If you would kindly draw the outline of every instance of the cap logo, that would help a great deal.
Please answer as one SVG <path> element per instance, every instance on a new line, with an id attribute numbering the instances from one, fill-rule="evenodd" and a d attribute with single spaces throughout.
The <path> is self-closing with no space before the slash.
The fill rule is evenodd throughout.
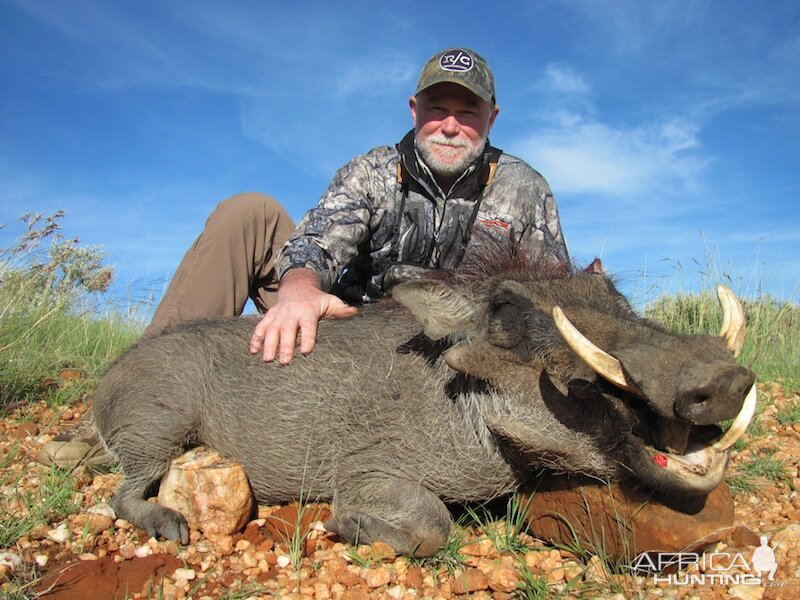
<path id="1" fill-rule="evenodd" d="M 463 50 L 455 49 L 457 50 L 451 50 L 443 54 L 439 60 L 439 65 L 442 70 L 454 72 L 465 72 L 472 69 L 474 62 L 473 57 L 468 53 Z"/>

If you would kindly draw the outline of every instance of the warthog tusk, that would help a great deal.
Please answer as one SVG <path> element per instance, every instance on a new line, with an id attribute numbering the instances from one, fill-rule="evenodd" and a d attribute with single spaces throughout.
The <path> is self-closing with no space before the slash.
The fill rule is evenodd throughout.
<path id="1" fill-rule="evenodd" d="M 740 301 L 730 289 L 722 285 L 717 285 L 718 298 L 723 311 L 723 323 L 719 335 L 725 338 L 727 346 L 737 357 L 743 347 L 746 329 L 746 323 L 743 306 Z"/>
<path id="2" fill-rule="evenodd" d="M 711 446 L 716 450 L 722 452 L 730 448 L 745 432 L 755 413 L 757 402 L 757 391 L 754 383 L 744 400 L 742 408 L 726 433 L 716 442 Z"/>
<path id="3" fill-rule="evenodd" d="M 621 362 L 597 346 L 582 334 L 568 319 L 559 306 L 554 306 L 552 312 L 554 321 L 561 335 L 570 347 L 593 371 L 619 388 L 641 396 L 645 395 L 637 386 L 628 381 Z"/>

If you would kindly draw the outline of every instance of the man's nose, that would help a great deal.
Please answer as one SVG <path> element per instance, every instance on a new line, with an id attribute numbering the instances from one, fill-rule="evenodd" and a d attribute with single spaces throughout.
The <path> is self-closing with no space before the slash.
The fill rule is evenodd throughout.
<path id="1" fill-rule="evenodd" d="M 460 124 L 454 115 L 450 115 L 442 121 L 441 130 L 444 134 L 453 136 L 457 135 L 460 131 Z"/>

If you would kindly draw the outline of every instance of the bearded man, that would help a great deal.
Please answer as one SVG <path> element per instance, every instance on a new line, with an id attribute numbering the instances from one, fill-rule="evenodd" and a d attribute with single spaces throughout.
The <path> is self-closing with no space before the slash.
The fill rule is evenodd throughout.
<path id="1" fill-rule="evenodd" d="M 451 48 L 433 55 L 424 66 L 409 104 L 414 127 L 395 147 L 381 146 L 355 158 L 339 170 L 317 206 L 308 212 L 297 227 L 280 204 L 264 194 L 246 193 L 222 201 L 210 216 L 203 232 L 185 255 L 145 334 L 153 336 L 166 328 L 192 319 L 240 315 L 249 297 L 264 316 L 256 326 L 249 344 L 251 353 L 286 364 L 293 359 L 299 335 L 299 350 L 303 355 L 314 350 L 318 320 L 356 315 L 356 304 L 389 294 L 393 284 L 420 276 L 427 269 L 451 269 L 459 264 L 471 242 L 483 235 L 512 239 L 530 254 L 547 260 L 569 262 L 568 254 L 551 189 L 540 174 L 524 162 L 491 146 L 487 137 L 499 113 L 493 75 L 485 60 L 471 49 Z M 82 461 L 95 466 L 109 460 L 89 419 L 44 446 L 41 460 L 66 466 Z"/>

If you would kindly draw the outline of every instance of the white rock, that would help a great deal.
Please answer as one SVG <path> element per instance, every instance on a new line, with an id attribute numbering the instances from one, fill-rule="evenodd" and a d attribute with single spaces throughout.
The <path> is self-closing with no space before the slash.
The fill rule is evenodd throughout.
<path id="1" fill-rule="evenodd" d="M 247 522 L 253 508 L 253 497 L 246 474 L 242 465 L 219 455 L 214 451 L 201 446 L 193 449 L 173 461 L 168 472 L 163 478 L 160 486 L 158 498 L 159 503 L 180 512 L 188 522 L 189 527 L 213 535 L 230 535 L 240 530 Z"/>
<path id="2" fill-rule="evenodd" d="M 11 552 L 0 552 L 0 565 L 6 566 L 12 573 L 15 570 L 20 568 L 22 564 L 22 558 L 18 554 Z"/>
<path id="3" fill-rule="evenodd" d="M 49 560 L 49 556 L 42 554 L 38 554 L 34 556 L 34 560 L 37 565 L 41 568 L 44 568 L 47 564 Z"/>
<path id="4" fill-rule="evenodd" d="M 311 528 L 312 530 L 317 531 L 322 533 L 326 533 L 327 531 L 324 526 L 322 521 L 318 520 L 312 523 Z"/>
<path id="5" fill-rule="evenodd" d="M 72 533 L 67 524 L 66 523 L 62 523 L 54 529 L 47 532 L 47 538 L 59 544 L 63 544 L 72 539 Z"/>
<path id="6" fill-rule="evenodd" d="M 291 564 L 291 560 L 289 556 L 285 555 L 279 555 L 277 558 L 277 563 L 279 567 L 284 568 Z"/>
<path id="7" fill-rule="evenodd" d="M 105 503 L 99 503 L 87 509 L 86 512 L 92 514 L 96 514 L 108 517 L 113 520 L 117 520 L 117 516 L 114 510 L 109 504 Z"/>
<path id="8" fill-rule="evenodd" d="M 190 581 L 196 579 L 196 573 L 194 569 L 186 568 L 179 568 L 174 571 L 173 576 L 176 579 L 182 579 L 186 581 Z"/>
<path id="9" fill-rule="evenodd" d="M 148 545 L 144 545 L 135 549 L 134 553 L 136 557 L 142 558 L 149 556 L 153 554 L 152 548 Z"/>
<path id="10" fill-rule="evenodd" d="M 764 597 L 765 590 L 762 586 L 740 584 L 732 586 L 728 590 L 729 595 L 737 597 L 743 600 L 760 600 Z"/>

